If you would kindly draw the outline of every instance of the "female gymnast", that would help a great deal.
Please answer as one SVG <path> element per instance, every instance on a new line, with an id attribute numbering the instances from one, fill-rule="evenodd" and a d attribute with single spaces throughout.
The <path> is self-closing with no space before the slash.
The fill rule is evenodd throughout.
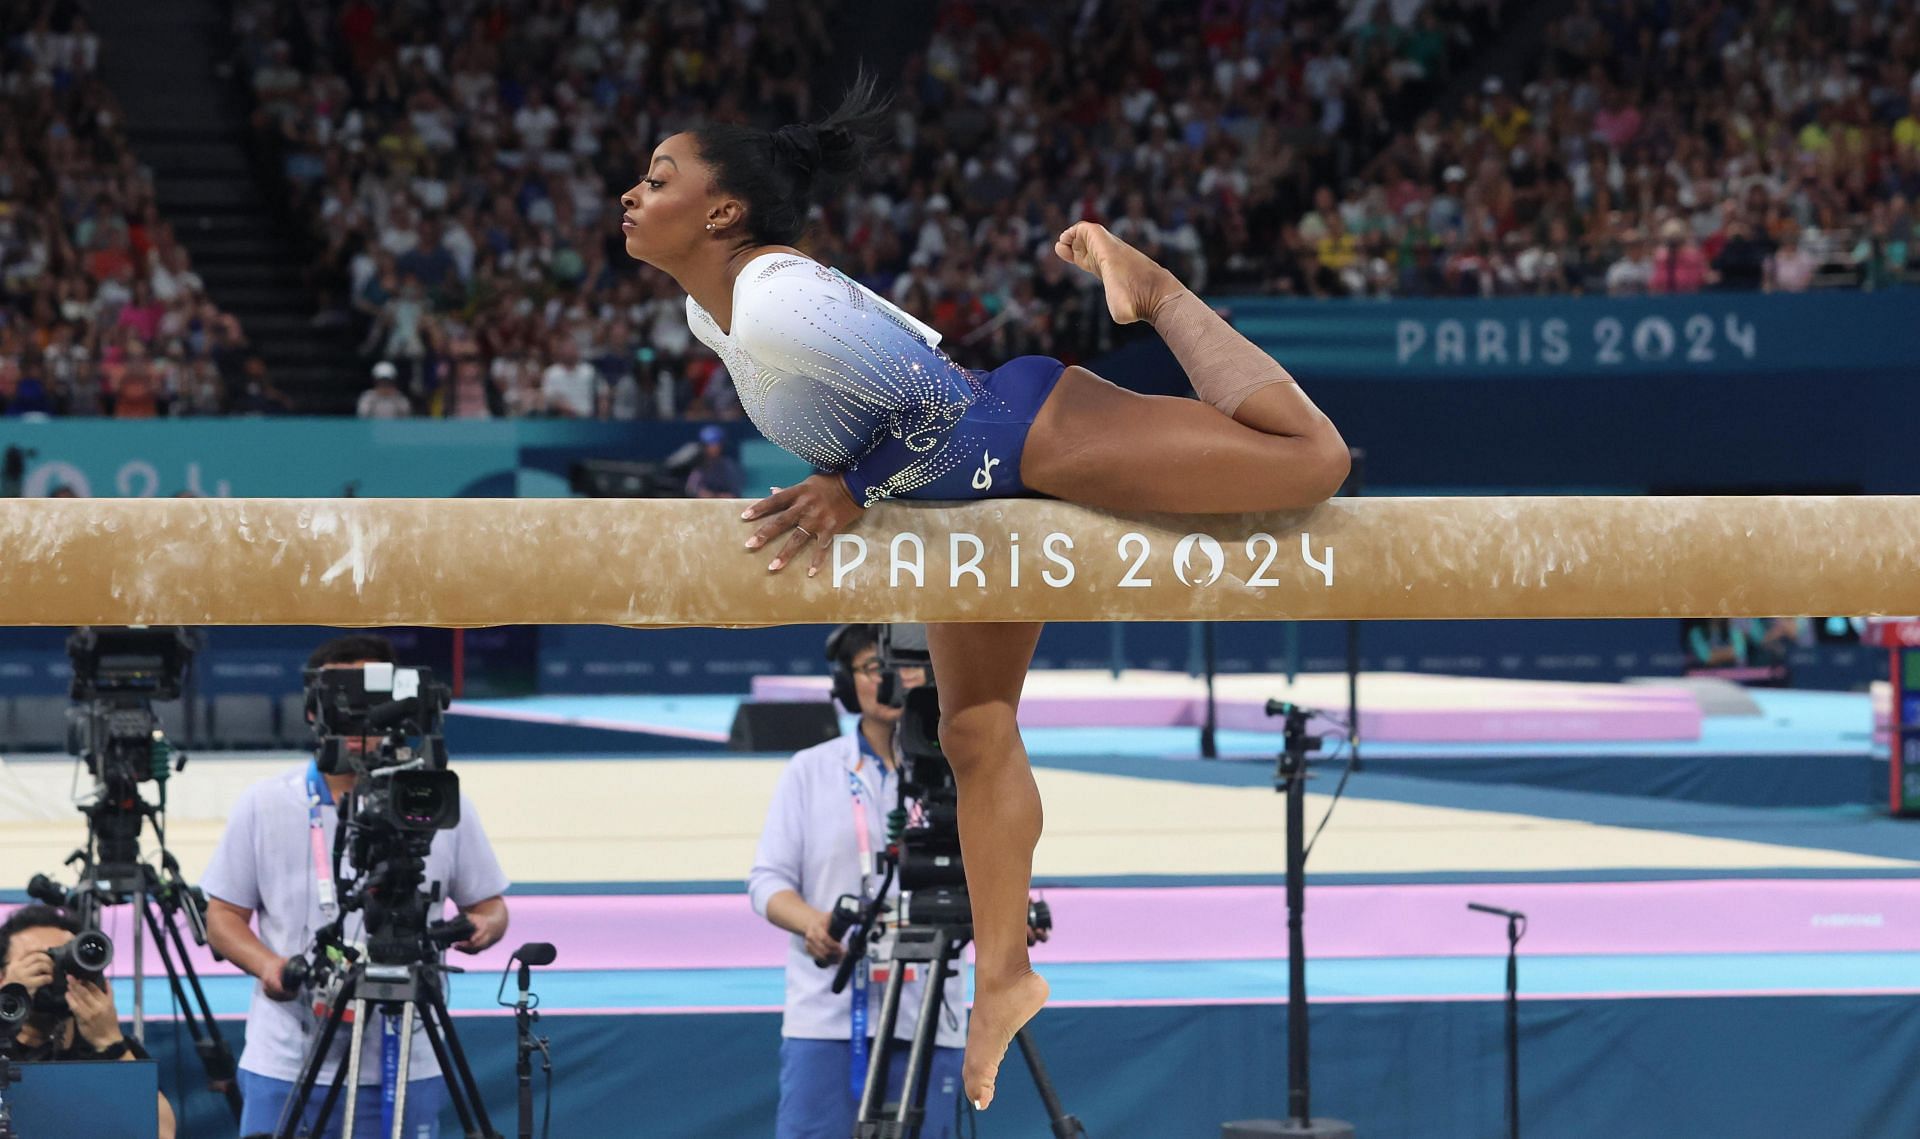
<path id="1" fill-rule="evenodd" d="M 1348 472 L 1348 450 L 1337 430 L 1279 364 L 1233 329 L 1159 264 L 1092 222 L 1077 222 L 1058 235 L 1054 253 L 1100 279 L 1114 321 L 1147 321 L 1168 344 L 1201 399 L 1142 396 L 1051 358 L 1026 356 L 984 373 L 963 368 L 938 349 L 934 331 L 794 246 L 821 191 L 856 171 L 881 134 L 886 109 L 864 80 L 825 121 L 769 130 L 712 123 L 661 141 L 642 180 L 620 198 L 627 253 L 670 274 L 685 290 L 691 330 L 726 364 L 746 413 L 762 433 L 821 472 L 752 505 L 741 517 L 758 524 L 744 544 L 756 550 L 787 535 L 768 567 L 775 573 L 813 547 L 808 574 L 820 570 L 833 536 L 855 525 L 866 508 L 887 497 L 949 500 L 1041 494 L 1098 508 L 1191 513 L 1255 512 L 1312 507 L 1335 493 Z M 992 1100 L 998 1066 L 1015 1034 L 1045 1003 L 1049 988 L 1029 963 L 1026 922 L 1032 855 L 1042 829 L 1042 804 L 1016 724 L 1016 709 L 1041 627 L 1037 622 L 930 625 L 928 636 L 940 698 L 942 747 L 956 775 L 964 865 L 974 913 L 977 981 L 962 1073 L 967 1097 L 982 1109 Z"/>

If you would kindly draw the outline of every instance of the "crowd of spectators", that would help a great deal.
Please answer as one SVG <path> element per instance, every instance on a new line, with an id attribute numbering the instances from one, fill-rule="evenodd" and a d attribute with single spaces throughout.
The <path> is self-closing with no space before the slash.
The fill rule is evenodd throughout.
<path id="1" fill-rule="evenodd" d="M 1085 360 L 1116 336 L 1088 279 L 1051 256 L 1052 235 L 1078 217 L 1101 220 L 1207 291 L 1389 296 L 1892 287 L 1920 279 L 1920 10 L 1901 0 L 1581 0 L 1552 24 L 1531 74 L 1485 82 L 1441 112 L 1430 97 L 1501 24 L 1500 0 L 1118 0 L 1042 6 L 1009 0 L 943 0 L 926 47 L 881 79 L 895 91 L 895 143 L 817 213 L 809 249 L 933 323 L 961 362 L 982 366 L 1027 351 Z M 624 257 L 614 207 L 659 138 L 710 118 L 806 119 L 849 78 L 833 38 L 841 4 L 800 0 L 346 0 L 237 0 L 233 27 L 262 142 L 308 227 L 320 323 L 352 325 L 366 360 L 389 365 L 367 414 L 728 419 L 741 413 L 726 370 L 689 335 L 674 282 Z M 271 411 L 283 407 L 237 320 L 214 307 L 154 200 L 152 177 L 127 147 L 118 108 L 97 74 L 99 41 L 72 0 L 33 0 L 0 14 L 0 412 L 136 416 Z"/>
<path id="2" fill-rule="evenodd" d="M 659 139 L 711 117 L 756 118 L 771 124 L 807 118 L 851 78 L 831 39 L 840 5 L 809 0 L 685 0 L 667 5 L 594 0 L 425 0 L 389 6 L 362 0 L 239 0 L 235 28 L 258 107 L 256 123 L 309 223 L 324 320 L 353 323 L 366 359 L 393 361 L 414 412 L 441 415 L 597 414 L 623 418 L 734 417 L 740 410 L 724 368 L 688 334 L 681 291 L 666 277 L 625 258 L 614 205 Z M 1259 288 L 1268 280 L 1284 228 L 1309 206 L 1314 184 L 1355 175 L 1392 136 L 1392 121 L 1438 88 L 1460 56 L 1499 24 L 1498 0 L 1337 3 L 1333 0 L 1108 0 L 1077 5 L 949 0 L 939 6 L 930 42 L 882 82 L 895 90 L 895 139 L 859 180 L 824 205 L 807 240 L 810 250 L 930 321 L 961 362 L 977 365 L 1035 350 L 1078 361 L 1108 346 L 1114 333 L 1087 278 L 1052 257 L 1052 236 L 1077 217 L 1102 219 L 1206 289 Z"/>
<path id="3" fill-rule="evenodd" d="M 1310 210 L 1283 231 L 1283 252 L 1264 290 L 1319 295 L 1483 295 L 1581 292 L 1628 295 L 1724 289 L 1794 292 L 1823 287 L 1889 288 L 1920 281 L 1913 198 L 1920 193 L 1920 8 L 1904 0 L 1576 0 L 1552 26 L 1538 70 L 1513 89 L 1492 78 L 1451 117 L 1430 111 L 1398 133 L 1362 177 L 1318 192 Z"/>
<path id="4" fill-rule="evenodd" d="M 0 415 L 108 415 L 125 418 L 278 410 L 280 405 L 237 320 L 210 302 L 188 254 L 156 207 L 153 178 L 127 146 L 120 109 L 99 77 L 99 40 L 80 9 L 56 0 L 0 4 Z"/>

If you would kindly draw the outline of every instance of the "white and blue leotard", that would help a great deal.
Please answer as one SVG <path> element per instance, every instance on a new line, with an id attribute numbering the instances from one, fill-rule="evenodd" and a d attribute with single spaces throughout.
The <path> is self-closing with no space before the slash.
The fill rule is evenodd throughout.
<path id="1" fill-rule="evenodd" d="M 989 373 L 963 369 L 938 348 L 938 333 L 837 271 L 797 254 L 775 251 L 750 260 L 735 278 L 732 329 L 728 333 L 690 296 L 686 307 L 691 331 L 726 364 L 748 417 L 769 440 L 820 470 L 844 475 L 851 491 L 867 506 L 887 496 L 948 499 L 1010 496 L 1027 493 L 1018 470 L 1027 430 L 1064 366 L 1046 357 L 1022 357 Z"/>

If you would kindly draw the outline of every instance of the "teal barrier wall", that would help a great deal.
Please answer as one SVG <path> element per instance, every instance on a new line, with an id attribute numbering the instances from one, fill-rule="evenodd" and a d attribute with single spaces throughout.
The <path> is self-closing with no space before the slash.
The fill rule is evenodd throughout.
<path id="1" fill-rule="evenodd" d="M 188 491 L 211 496 L 258 497 L 330 497 L 349 492 L 368 497 L 565 496 L 567 469 L 580 458 L 658 459 L 696 437 L 700 423 L 612 423 L 547 420 L 469 421 L 368 421 L 332 418 L 236 418 L 133 421 L 107 420 L 0 420 L 0 447 L 18 447 L 30 452 L 21 493 L 41 497 L 64 485 L 90 497 L 153 497 Z M 736 438 L 747 433 L 731 425 Z"/>
<path id="2" fill-rule="evenodd" d="M 1368 493 L 1818 493 L 1920 493 L 1920 467 L 1912 461 L 1920 375 L 1920 289 L 1876 293 L 1726 294 L 1641 298 L 1513 298 L 1370 302 L 1215 296 L 1236 326 L 1287 366 L 1354 447 L 1365 449 Z M 1189 382 L 1158 338 L 1146 333 L 1090 365 L 1123 386 L 1150 393 L 1185 394 Z"/>
<path id="3" fill-rule="evenodd" d="M 1912 370 L 1920 350 L 1920 290 L 1897 290 L 1883 293 L 1719 294 L 1633 298 L 1569 297 L 1486 300 L 1306 301 L 1271 298 L 1215 298 L 1232 312 L 1235 326 L 1304 376 L 1327 379 L 1557 378 L 1642 374 L 1725 377 L 1788 373 L 1824 378 Z"/>
<path id="4" fill-rule="evenodd" d="M 1379 491 L 1624 491 L 1753 487 L 1913 492 L 1920 484 L 1910 459 L 1920 363 L 1920 289 L 1876 293 L 1726 294 L 1618 299 L 1587 297 L 1396 301 L 1314 301 L 1259 297 L 1216 298 L 1240 328 L 1298 375 L 1352 443 L 1369 451 L 1368 484 Z M 23 491 L 36 496 L 65 483 L 91 495 L 169 495 L 184 490 L 241 496 L 334 496 L 347 489 L 366 496 L 551 495 L 565 493 L 565 470 L 578 457 L 659 458 L 696 436 L 699 424 L 618 424 L 544 420 L 368 422 L 338 419 L 0 421 L 0 445 L 34 449 Z M 1147 336 L 1092 364 L 1103 375 L 1140 390 L 1187 392 L 1187 380 L 1155 337 Z M 729 424 L 753 495 L 804 476 L 806 468 L 740 424 Z"/>

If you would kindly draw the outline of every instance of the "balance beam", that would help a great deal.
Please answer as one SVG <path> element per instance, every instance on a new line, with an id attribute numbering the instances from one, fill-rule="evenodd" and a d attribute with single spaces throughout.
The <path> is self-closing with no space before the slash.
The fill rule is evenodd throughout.
<path id="1" fill-rule="evenodd" d="M 538 623 L 731 627 L 842 621 L 1024 621 L 1549 618 L 1899 614 L 1920 612 L 1920 497 L 1567 497 L 1563 498 L 1338 499 L 1309 512 L 1234 516 L 1111 515 L 1048 500 L 994 500 L 961 504 L 881 504 L 833 542 L 825 569 L 808 579 L 803 562 L 770 576 L 771 551 L 745 551 L 741 503 L 711 500 L 288 500 L 188 499 L 0 500 L 0 624 L 407 625 L 462 627 Z"/>

